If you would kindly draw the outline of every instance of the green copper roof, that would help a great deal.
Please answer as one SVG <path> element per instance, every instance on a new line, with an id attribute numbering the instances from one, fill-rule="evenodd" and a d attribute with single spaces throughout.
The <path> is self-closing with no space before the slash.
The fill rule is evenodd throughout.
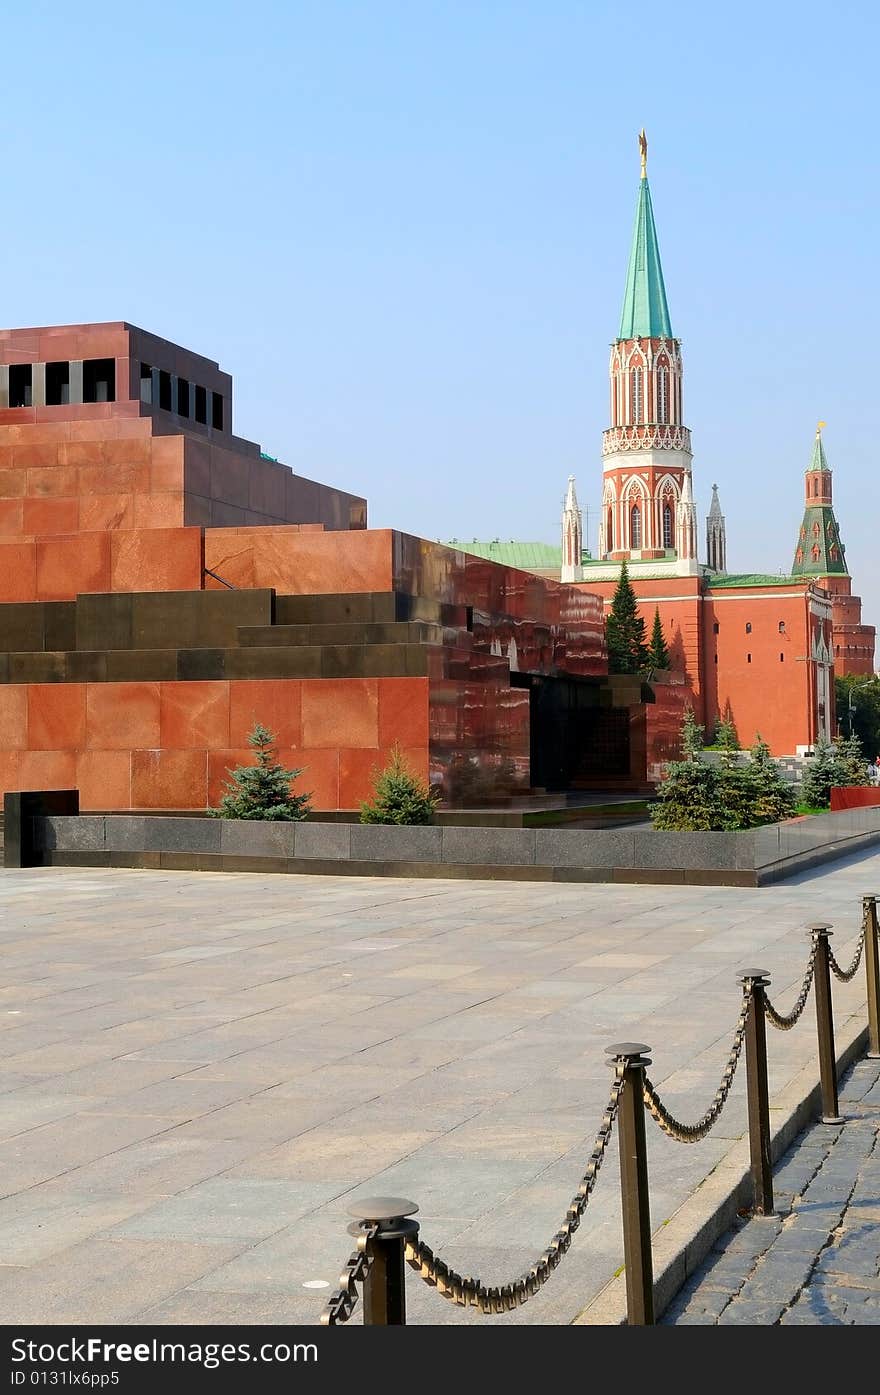
<path id="1" fill-rule="evenodd" d="M 789 585 L 795 582 L 802 584 L 804 578 L 784 575 L 759 574 L 719 575 L 713 574 L 711 580 L 707 582 L 708 590 L 728 588 L 749 587 L 759 586 L 763 587 Z"/>
<path id="2" fill-rule="evenodd" d="M 807 505 L 804 514 L 792 570 L 794 575 L 806 578 L 829 575 L 848 575 L 845 553 L 832 505 Z"/>
<path id="3" fill-rule="evenodd" d="M 827 461 L 824 450 L 821 433 L 817 432 L 809 465 L 808 464 L 807 471 L 829 471 L 829 467 Z"/>
<path id="4" fill-rule="evenodd" d="M 444 540 L 444 545 L 509 566 L 524 570 L 531 570 L 537 568 L 560 569 L 562 564 L 562 546 L 538 542 L 527 542 L 512 540 L 504 542 L 497 539 L 489 541 L 454 539 Z M 589 553 L 583 552 L 584 559 L 589 558 Z"/>
<path id="5" fill-rule="evenodd" d="M 672 334 L 648 180 L 644 176 L 640 182 L 639 196 L 622 313 L 618 338 L 655 337 L 671 338 Z"/>

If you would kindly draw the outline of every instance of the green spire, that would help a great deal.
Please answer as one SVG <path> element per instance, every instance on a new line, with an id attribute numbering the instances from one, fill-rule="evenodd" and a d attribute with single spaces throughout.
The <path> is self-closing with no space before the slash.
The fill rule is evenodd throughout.
<path id="1" fill-rule="evenodd" d="M 829 467 L 825 455 L 821 432 L 821 428 L 825 423 L 821 422 L 817 430 L 808 471 L 828 471 Z"/>
<path id="2" fill-rule="evenodd" d="M 672 334 L 646 167 L 647 143 L 643 132 L 639 142 L 642 148 L 642 174 L 619 333 L 618 339 L 629 339 L 639 337 L 661 337 L 672 338 Z"/>
<path id="3" fill-rule="evenodd" d="M 810 480 L 807 478 L 807 497 L 791 575 L 802 577 L 822 577 L 832 575 L 848 575 L 845 551 L 831 501 L 831 488 L 830 469 L 825 455 L 821 432 L 824 422 L 819 422 L 807 475 L 817 472 L 826 472 L 829 476 L 827 482 L 822 482 L 820 499 L 810 494 Z"/>

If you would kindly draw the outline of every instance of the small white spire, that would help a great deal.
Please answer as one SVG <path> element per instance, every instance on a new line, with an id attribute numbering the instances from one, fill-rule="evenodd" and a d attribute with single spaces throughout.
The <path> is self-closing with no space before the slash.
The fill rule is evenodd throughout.
<path id="1" fill-rule="evenodd" d="M 583 581 L 582 552 L 582 518 L 577 499 L 574 475 L 569 475 L 562 517 L 562 562 L 560 578 L 563 582 Z"/>

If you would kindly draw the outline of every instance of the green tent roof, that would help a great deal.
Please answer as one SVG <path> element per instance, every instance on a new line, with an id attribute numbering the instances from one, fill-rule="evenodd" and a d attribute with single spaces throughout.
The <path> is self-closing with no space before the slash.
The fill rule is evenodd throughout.
<path id="1" fill-rule="evenodd" d="M 713 574 L 707 588 L 711 590 L 733 587 L 774 586 L 790 585 L 794 582 L 802 583 L 804 578 L 787 575 L 755 574 Z"/>
<path id="2" fill-rule="evenodd" d="M 817 432 L 811 456 L 810 462 L 807 468 L 807 472 L 815 471 L 819 470 L 824 471 L 829 471 L 830 467 L 828 465 L 824 450 L 822 439 L 821 432 Z"/>
<path id="3" fill-rule="evenodd" d="M 672 334 L 649 186 L 647 176 L 640 180 L 639 196 L 618 339 L 657 337 L 672 338 Z"/>
<path id="4" fill-rule="evenodd" d="M 487 541 L 455 539 L 443 540 L 444 545 L 512 567 L 525 570 L 540 569 L 560 569 L 562 565 L 562 546 L 540 542 L 531 542 L 512 540 L 502 542 L 498 539 Z M 584 559 L 589 559 L 589 553 L 583 552 Z"/>

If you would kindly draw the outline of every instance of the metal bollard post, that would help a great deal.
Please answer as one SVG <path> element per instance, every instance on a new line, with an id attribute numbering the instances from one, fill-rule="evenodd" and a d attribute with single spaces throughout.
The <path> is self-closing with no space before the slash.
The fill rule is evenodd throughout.
<path id="1" fill-rule="evenodd" d="M 832 932 L 829 923 L 816 923 L 809 928 L 816 942 L 815 979 L 818 1044 L 822 1105 L 821 1122 L 828 1124 L 842 1124 L 844 1120 L 839 1113 L 836 1055 L 835 1051 L 828 940 Z"/>
<path id="2" fill-rule="evenodd" d="M 645 1067 L 651 1063 L 647 1055 L 650 1047 L 635 1043 L 620 1043 L 606 1048 L 606 1053 L 618 1061 L 625 1061 L 623 1086 L 619 1099 L 617 1121 L 618 1125 L 628 1325 L 654 1325 L 653 1276 L 645 1124 L 644 1085 Z"/>
<path id="3" fill-rule="evenodd" d="M 360 1199 L 347 1210 L 359 1219 L 349 1227 L 349 1234 L 360 1234 L 360 1223 L 378 1224 L 373 1261 L 363 1287 L 364 1325 L 406 1325 L 404 1241 L 418 1233 L 419 1222 L 408 1219 L 420 1208 L 413 1202 L 405 1199 L 381 1197 Z"/>
<path id="4" fill-rule="evenodd" d="M 770 1151 L 769 1097 L 767 1068 L 765 990 L 771 979 L 764 970 L 751 970 L 739 975 L 739 981 L 750 994 L 750 1005 L 745 1037 L 746 1051 L 747 1093 L 751 1172 L 753 1191 L 753 1211 L 760 1215 L 772 1215 L 774 1211 L 773 1181 Z"/>
<path id="5" fill-rule="evenodd" d="M 878 924 L 877 895 L 871 894 L 863 896 L 863 912 L 866 932 L 864 949 L 866 969 L 869 1038 L 867 1055 L 871 1058 L 880 1058 L 880 946 L 878 946 Z"/>

